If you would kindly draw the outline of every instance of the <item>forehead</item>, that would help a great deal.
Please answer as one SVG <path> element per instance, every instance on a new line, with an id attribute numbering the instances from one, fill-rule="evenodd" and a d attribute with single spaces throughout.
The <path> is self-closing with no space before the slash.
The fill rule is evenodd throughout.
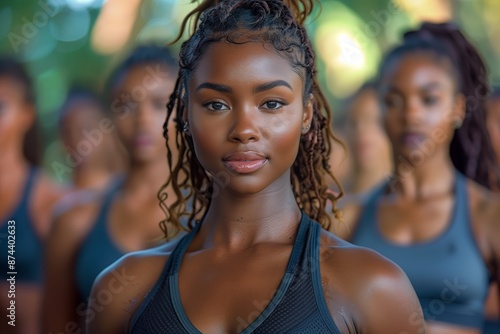
<path id="1" fill-rule="evenodd" d="M 420 53 L 414 54 L 407 54 L 396 60 L 389 66 L 382 80 L 382 84 L 394 86 L 401 88 L 407 88 L 416 86 L 420 87 L 432 83 L 437 83 L 441 85 L 449 86 L 453 85 L 453 78 L 451 74 L 452 69 L 451 64 L 444 59 L 431 54 Z"/>
<path id="2" fill-rule="evenodd" d="M 193 88 L 204 82 L 211 82 L 224 84 L 230 86 L 241 84 L 249 84 L 252 82 L 263 82 L 276 80 L 278 79 L 288 81 L 292 86 L 297 85 L 302 86 L 302 80 L 298 73 L 294 70 L 289 61 L 278 54 L 272 46 L 258 42 L 249 42 L 242 44 L 237 44 L 221 42 L 216 42 L 209 46 L 201 58 L 198 65 L 190 79 L 188 87 Z"/>
<path id="3" fill-rule="evenodd" d="M 127 70 L 122 76 L 116 85 L 115 91 L 128 91 L 128 92 L 136 90 L 159 91 L 165 91 L 166 86 L 173 88 L 176 75 L 173 70 L 158 64 L 152 63 L 150 64 L 143 64 L 137 65 Z"/>

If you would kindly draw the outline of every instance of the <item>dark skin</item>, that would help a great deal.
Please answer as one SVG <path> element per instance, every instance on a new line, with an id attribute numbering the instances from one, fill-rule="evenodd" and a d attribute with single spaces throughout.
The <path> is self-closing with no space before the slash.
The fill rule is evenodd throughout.
<path id="1" fill-rule="evenodd" d="M 497 159 L 497 165 L 500 169 L 500 96 L 494 96 L 488 101 L 487 106 L 487 117 L 486 121 L 488 129 L 488 133 L 490 137 Z M 500 296 L 498 285 L 495 284 L 490 290 L 486 306 L 487 317 L 493 319 L 500 319 L 500 302 L 498 296 Z"/>
<path id="2" fill-rule="evenodd" d="M 293 245 L 300 218 L 300 211 L 294 197 L 290 182 L 290 170 L 299 148 L 300 137 L 306 133 L 314 111 L 311 98 L 303 95 L 304 82 L 288 63 L 268 46 L 264 47 L 261 43 L 232 44 L 214 43 L 206 50 L 188 83 L 189 96 L 187 117 L 197 156 L 202 165 L 213 175 L 224 175 L 228 182 L 213 199 L 199 231 L 186 252 L 179 273 L 180 294 L 183 307 L 194 326 L 204 333 L 239 333 L 255 319 L 269 302 L 282 279 Z M 320 247 L 321 257 L 321 272 L 326 300 L 332 316 L 343 333 L 352 332 L 364 333 L 423 332 L 422 323 L 412 326 L 409 319 L 422 317 L 415 294 L 409 282 L 401 270 L 376 253 L 350 245 L 322 230 Z M 92 296 L 96 296 L 111 283 L 114 270 L 124 270 L 132 277 L 130 285 L 99 313 L 88 329 L 89 333 L 124 333 L 128 328 L 131 318 L 157 279 L 175 245 L 168 245 L 151 251 L 129 255 L 105 271 L 94 284 Z M 246 173 L 235 169 L 227 160 L 227 155 L 247 151 L 257 152 L 265 162 L 258 170 Z M 375 306 L 384 303 L 384 309 Z"/>
<path id="3" fill-rule="evenodd" d="M 382 85 L 385 108 L 385 126 L 393 147 L 396 177 L 404 175 L 391 184 L 390 190 L 382 198 L 375 221 L 382 235 L 390 242 L 405 245 L 425 242 L 436 238 L 444 232 L 449 226 L 454 203 L 453 185 L 455 171 L 448 152 L 455 125 L 464 117 L 464 97 L 456 92 L 455 81 L 451 66 L 446 60 L 439 60 L 429 54 L 417 54 L 405 56 L 388 69 Z M 500 227 L 497 223 L 500 212 L 500 200 L 470 179 L 467 184 L 472 231 L 486 265 L 493 275 L 494 271 L 499 268 L 500 250 Z M 446 323 L 427 322 L 427 334 L 479 334 L 478 330 Z M 355 230 L 360 210 L 358 206 L 355 215 L 347 220 L 345 225 L 336 224 L 336 233 L 349 240 L 351 232 Z M 410 165 L 401 161 L 411 161 L 413 152 L 424 142 L 433 144 L 432 149 L 427 149 L 423 159 Z M 408 172 L 409 165 L 412 172 Z"/>
<path id="4" fill-rule="evenodd" d="M 123 159 L 117 139 L 114 132 L 107 134 L 103 134 L 101 141 L 89 155 L 85 156 L 81 163 L 74 167 L 71 175 L 74 188 L 73 190 L 90 189 L 101 190 L 105 188 L 113 174 L 119 172 L 123 167 Z M 85 131 L 92 131 L 92 129 L 99 129 L 99 123 L 105 116 L 101 106 L 91 100 L 76 100 L 68 106 L 65 116 L 61 121 L 61 139 L 64 146 L 76 151 L 79 143 L 87 138 L 84 135 Z"/>
<path id="5" fill-rule="evenodd" d="M 26 94 L 24 86 L 15 79 L 8 77 L 0 77 L 0 137 L 0 200 L 0 215 L 3 219 L 0 223 L 1 228 L 8 222 L 9 216 L 19 203 L 27 180 L 30 166 L 23 155 L 22 147 L 25 135 L 35 119 L 35 106 L 26 100 Z M 37 333 L 39 328 L 41 299 L 41 287 L 36 284 L 17 281 L 16 286 L 16 327 L 9 326 L 6 321 L 0 322 L 0 333 Z M 33 191 L 29 196 L 29 214 L 33 223 L 31 227 L 40 240 L 46 240 L 50 225 L 50 217 L 54 203 L 58 201 L 64 193 L 62 189 L 54 184 L 46 175 L 40 173 L 35 182 Z M 6 309 L 9 304 L 8 294 L 9 288 L 5 282 L 0 282 L 0 305 L 2 318 L 6 319 Z M 7 242 L 7 236 L 0 236 L 0 242 Z"/>
<path id="6" fill-rule="evenodd" d="M 156 194 L 159 186 L 168 176 L 162 125 L 166 115 L 165 107 L 169 93 L 174 87 L 173 70 L 169 70 L 168 76 L 156 74 L 152 76 L 147 70 L 147 66 L 157 66 L 144 64 L 132 68 L 124 75 L 123 79 L 117 86 L 115 94 L 118 98 L 123 94 L 130 94 L 138 87 L 147 87 L 147 95 L 137 101 L 131 100 L 132 105 L 127 114 L 119 113 L 113 114 L 115 130 L 128 153 L 128 169 L 122 187 L 112 203 L 108 216 L 107 229 L 115 246 L 124 252 L 129 252 L 147 248 L 156 244 L 163 234 L 157 223 L 163 218 L 163 211 L 159 208 Z M 56 218 L 50 237 L 46 254 L 47 264 L 47 274 L 44 305 L 44 332 L 64 332 L 67 324 L 71 322 L 79 323 L 79 319 L 76 312 L 80 302 L 74 277 L 77 255 L 82 243 L 93 227 L 102 204 L 102 195 L 95 193 L 89 193 L 79 200 L 85 204 L 75 207 Z"/>
<path id="7" fill-rule="evenodd" d="M 348 108 L 346 118 L 346 137 L 352 157 L 352 166 L 353 170 L 347 183 L 347 193 L 358 193 L 367 191 L 387 177 L 391 170 L 390 144 L 381 124 L 381 113 L 379 103 L 374 89 L 365 89 L 357 95 Z"/>

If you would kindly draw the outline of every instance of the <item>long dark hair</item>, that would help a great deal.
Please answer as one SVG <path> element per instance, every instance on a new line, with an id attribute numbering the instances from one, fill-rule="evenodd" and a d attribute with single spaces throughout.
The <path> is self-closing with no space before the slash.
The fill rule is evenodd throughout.
<path id="1" fill-rule="evenodd" d="M 462 125 L 456 129 L 450 147 L 450 153 L 451 159 L 457 169 L 469 178 L 490 189 L 500 186 L 500 177 L 495 169 L 496 159 L 486 126 L 486 103 L 490 93 L 486 66 L 482 58 L 476 49 L 455 24 L 451 23 L 423 23 L 419 29 L 407 32 L 404 36 L 404 43 L 390 51 L 382 63 L 379 76 L 383 76 L 388 67 L 394 60 L 415 52 L 426 52 L 441 58 L 447 59 L 452 65 L 454 78 L 457 82 L 457 89 L 466 99 L 465 117 Z"/>
<path id="2" fill-rule="evenodd" d="M 26 103 L 35 106 L 36 102 L 34 89 L 32 81 L 28 73 L 22 64 L 13 58 L 9 57 L 0 57 L 0 77 L 6 77 L 21 84 L 24 90 L 24 98 Z M 26 133 L 23 142 L 23 155 L 30 164 L 35 166 L 39 166 L 41 162 L 41 153 L 39 129 L 36 119 Z"/>
<path id="3" fill-rule="evenodd" d="M 330 176 L 341 190 L 340 185 L 329 169 L 329 158 L 332 140 L 338 142 L 331 129 L 332 112 L 318 84 L 314 51 L 303 24 L 308 15 L 313 11 L 314 0 L 281 1 L 277 0 L 229 0 L 225 1 L 205 0 L 200 3 L 184 20 L 178 40 L 189 23 L 190 19 L 194 19 L 192 27 L 194 32 L 188 40 L 183 43 L 180 52 L 180 68 L 174 91 L 170 97 L 167 107 L 168 111 L 164 127 L 164 137 L 168 138 L 168 123 L 173 115 L 177 126 L 175 136 L 179 155 L 175 164 L 167 141 L 170 176 L 158 193 L 160 204 L 167 216 L 161 226 L 167 238 L 173 236 L 181 230 L 189 230 L 194 226 L 196 218 L 204 214 L 217 190 L 217 179 L 208 175 L 195 156 L 192 139 L 182 131 L 185 122 L 186 108 L 187 80 L 210 44 L 220 41 L 231 43 L 241 43 L 242 36 L 247 41 L 259 41 L 272 46 L 274 50 L 287 60 L 304 81 L 304 96 L 311 94 L 314 98 L 314 112 L 310 132 L 301 138 L 298 155 L 292 167 L 291 184 L 299 207 L 308 215 L 322 224 L 325 229 L 329 227 L 331 218 L 326 211 L 327 200 L 333 203 L 332 212 L 336 214 L 335 205 L 339 197 L 328 191 L 326 176 Z M 167 197 L 166 187 L 171 185 L 176 197 L 172 205 L 168 206 L 164 203 Z M 180 222 L 181 216 L 188 217 L 187 229 Z"/>

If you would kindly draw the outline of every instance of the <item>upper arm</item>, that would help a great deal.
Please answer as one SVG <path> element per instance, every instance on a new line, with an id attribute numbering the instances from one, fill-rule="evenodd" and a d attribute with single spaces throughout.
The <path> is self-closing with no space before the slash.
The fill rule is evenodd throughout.
<path id="1" fill-rule="evenodd" d="M 44 332 L 64 332 L 65 328 L 68 324 L 78 323 L 78 317 L 85 315 L 85 304 L 78 305 L 79 299 L 75 282 L 75 276 L 74 272 L 78 250 L 91 225 L 92 215 L 88 208 L 79 208 L 60 217 L 54 221 L 45 248 L 45 263 L 43 301 L 43 324 Z"/>
<path id="2" fill-rule="evenodd" d="M 339 243 L 334 247 L 323 247 L 324 252 L 330 252 L 330 254 L 321 254 L 323 260 L 321 269 L 322 279 L 326 282 L 325 295 L 331 315 L 338 326 L 344 331 L 375 334 L 398 333 L 416 334 L 425 332 L 425 323 L 419 301 L 413 288 L 407 277 L 399 267 L 374 251 L 348 244 Z"/>
<path id="3" fill-rule="evenodd" d="M 425 322 L 420 304 L 412 285 L 403 271 L 393 263 L 378 255 L 371 255 L 372 269 L 372 273 L 367 273 L 365 281 L 359 290 L 357 301 L 359 305 L 361 326 L 363 333 L 425 333 Z"/>
<path id="4" fill-rule="evenodd" d="M 105 333 L 114 334 L 127 332 L 129 324 L 134 314 L 143 301 L 148 291 L 150 291 L 158 279 L 166 261 L 166 255 L 157 254 L 152 256 L 145 256 L 145 254 L 153 254 L 153 250 L 134 253 L 130 253 L 126 255 L 107 268 L 98 276 L 93 284 L 85 321 L 87 333 Z"/>

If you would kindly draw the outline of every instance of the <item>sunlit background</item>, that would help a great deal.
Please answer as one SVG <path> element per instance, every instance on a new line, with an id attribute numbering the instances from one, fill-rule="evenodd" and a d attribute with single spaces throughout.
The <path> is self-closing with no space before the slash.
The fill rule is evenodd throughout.
<path id="1" fill-rule="evenodd" d="M 0 7 L 0 53 L 14 55 L 24 62 L 35 80 L 38 102 L 39 122 L 42 130 L 46 167 L 61 155 L 61 148 L 57 136 L 57 113 L 69 88 L 74 85 L 88 85 L 99 90 L 111 69 L 132 48 L 139 43 L 155 42 L 166 43 L 175 38 L 182 18 L 194 7 L 190 0 L 2 0 Z M 415 27 L 423 20 L 438 22 L 451 19 L 460 24 L 482 53 L 489 66 L 492 81 L 500 83 L 500 66 L 496 66 L 500 59 L 500 0 L 495 0 L 323 0 L 322 11 L 317 13 L 307 26 L 318 53 L 320 79 L 334 108 L 336 118 L 342 114 L 341 101 L 352 93 L 366 80 L 374 77 L 379 62 L 385 51 L 398 41 L 405 30 Z"/>

